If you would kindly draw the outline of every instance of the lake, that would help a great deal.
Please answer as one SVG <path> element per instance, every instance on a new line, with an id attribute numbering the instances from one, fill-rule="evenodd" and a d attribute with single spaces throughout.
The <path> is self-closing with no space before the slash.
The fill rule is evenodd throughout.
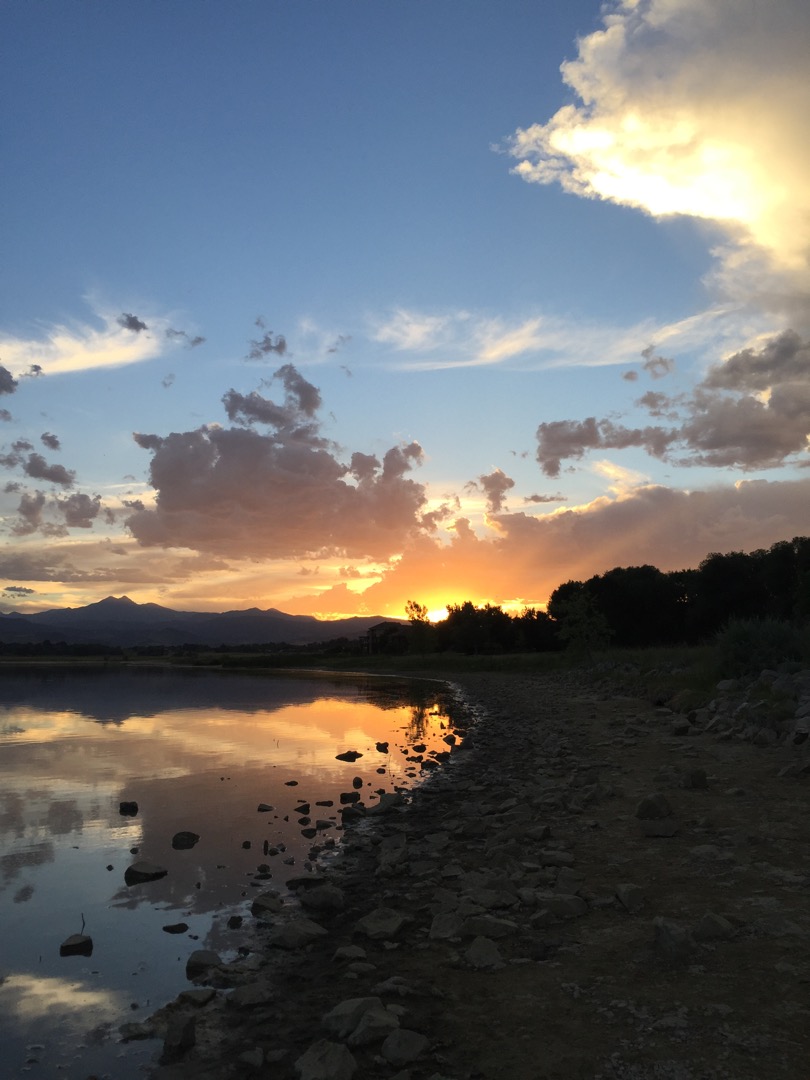
<path id="1" fill-rule="evenodd" d="M 3 1047 L 3 1076 L 85 1078 L 92 1074 L 126 1080 L 140 1076 L 156 1056 L 157 1042 L 120 1044 L 118 1025 L 145 1018 L 186 986 L 185 962 L 194 949 L 210 948 L 231 959 L 245 939 L 245 931 L 227 926 L 239 915 L 251 925 L 250 902 L 261 886 L 284 889 L 284 881 L 335 855 L 341 840 L 341 801 L 359 796 L 367 807 L 383 793 L 416 784 L 452 740 L 451 702 L 438 684 L 366 677 L 258 675 L 168 669 L 14 666 L 0 666 L 0 1041 Z M 142 859 L 168 870 L 162 878 L 128 886 L 125 870 Z M 92 938 L 91 955 L 60 955 L 60 947 L 74 933 Z M 176 849 L 172 841 L 181 830 L 200 835 L 192 848 Z M 336 759 L 347 750 L 361 754 L 354 763 Z M 137 814 L 121 813 L 124 802 L 137 803 Z M 303 801 L 311 804 L 309 814 L 294 811 Z"/>

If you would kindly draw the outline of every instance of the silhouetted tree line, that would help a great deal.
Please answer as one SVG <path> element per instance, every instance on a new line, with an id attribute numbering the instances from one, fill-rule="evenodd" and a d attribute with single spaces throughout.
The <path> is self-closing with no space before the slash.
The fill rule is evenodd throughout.
<path id="1" fill-rule="evenodd" d="M 456 651 L 469 654 L 520 651 L 551 651 L 572 643 L 587 648 L 604 646 L 693 645 L 708 641 L 731 620 L 770 619 L 800 623 L 810 618 L 810 537 L 798 537 L 752 552 L 710 553 L 696 569 L 663 572 L 651 565 L 616 568 L 583 581 L 567 581 L 554 590 L 548 604 L 548 613 L 528 608 L 515 617 L 490 604 L 478 608 L 470 602 L 449 606 L 447 619 L 426 627 L 423 609 L 410 602 L 408 612 L 414 633 L 412 651 Z"/>

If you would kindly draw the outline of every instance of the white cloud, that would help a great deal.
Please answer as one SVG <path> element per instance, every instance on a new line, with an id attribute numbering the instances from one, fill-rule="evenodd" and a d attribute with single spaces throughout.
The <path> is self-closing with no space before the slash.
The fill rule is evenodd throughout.
<path id="1" fill-rule="evenodd" d="M 606 9 L 604 28 L 578 41 L 578 58 L 562 65 L 563 78 L 579 102 L 565 105 L 549 121 L 518 130 L 510 142 L 510 152 L 520 160 L 514 171 L 528 182 L 559 183 L 571 193 L 636 207 L 658 218 L 678 214 L 720 223 L 732 242 L 722 255 L 727 279 L 744 275 L 751 247 L 760 254 L 759 264 L 806 282 L 810 241 L 810 143 L 806 137 L 810 98 L 807 57 L 810 38 L 810 8 L 804 0 L 769 0 L 768 4 L 733 0 L 625 0 Z"/>

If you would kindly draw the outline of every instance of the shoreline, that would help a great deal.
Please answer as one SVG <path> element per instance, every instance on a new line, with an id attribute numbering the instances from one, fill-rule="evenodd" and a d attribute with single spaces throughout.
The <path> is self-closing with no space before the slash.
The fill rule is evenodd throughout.
<path id="1" fill-rule="evenodd" d="M 341 853 L 301 895 L 304 918 L 322 928 L 280 947 L 281 925 L 251 932 L 257 947 L 243 962 L 210 971 L 152 1018 L 166 1041 L 167 1060 L 150 1074 L 157 1080 L 217 1080 L 254 1076 L 285 1080 L 497 1080 L 569 1080 L 756 1080 L 764 1074 L 794 1080 L 804 1069 L 810 962 L 796 953 L 797 942 L 810 936 L 806 899 L 810 867 L 802 833 L 810 801 L 801 779 L 783 774 L 808 754 L 786 743 L 763 748 L 714 730 L 707 716 L 683 735 L 680 714 L 648 702 L 637 689 L 577 671 L 541 675 L 455 674 L 439 681 L 463 697 L 478 714 L 466 746 L 413 792 L 409 803 L 376 815 L 373 828 L 346 829 Z M 655 792 L 672 805 L 671 821 L 647 832 L 635 814 L 640 801 Z"/>

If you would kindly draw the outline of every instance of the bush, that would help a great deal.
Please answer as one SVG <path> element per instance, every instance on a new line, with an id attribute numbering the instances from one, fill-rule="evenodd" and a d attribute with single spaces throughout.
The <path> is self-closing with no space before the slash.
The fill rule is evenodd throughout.
<path id="1" fill-rule="evenodd" d="M 742 619 L 729 621 L 718 634 L 716 641 L 719 672 L 722 677 L 737 677 L 757 674 L 765 668 L 774 669 L 786 661 L 798 660 L 802 653 L 802 641 L 798 629 L 792 624 L 774 619 Z"/>

